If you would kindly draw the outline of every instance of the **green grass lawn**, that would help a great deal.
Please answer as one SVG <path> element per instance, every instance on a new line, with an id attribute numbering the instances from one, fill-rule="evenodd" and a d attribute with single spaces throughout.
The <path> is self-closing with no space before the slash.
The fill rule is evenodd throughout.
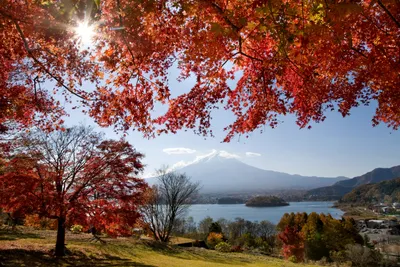
<path id="1" fill-rule="evenodd" d="M 40 231 L 24 228 L 20 228 L 18 233 L 13 233 L 4 230 L 0 230 L 0 266 L 27 266 L 31 267 L 38 266 L 130 266 L 155 267 L 153 266 L 165 267 L 173 266 L 194 267 L 206 266 L 215 267 L 236 266 L 255 267 L 280 267 L 301 266 L 305 267 L 313 266 L 303 264 L 299 265 L 271 257 L 250 255 L 245 253 L 221 253 L 210 250 L 195 248 L 189 248 L 167 247 L 159 245 L 149 245 L 142 241 L 136 241 L 130 238 L 106 239 L 107 244 L 89 242 L 91 236 L 87 234 L 74 234 L 68 233 L 66 239 L 67 247 L 70 254 L 62 259 L 57 260 L 52 256 L 51 251 L 54 247 L 55 237 L 55 231 Z"/>

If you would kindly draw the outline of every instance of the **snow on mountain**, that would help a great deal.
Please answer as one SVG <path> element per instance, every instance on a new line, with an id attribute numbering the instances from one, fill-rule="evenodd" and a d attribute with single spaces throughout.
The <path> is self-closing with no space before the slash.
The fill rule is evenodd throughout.
<path id="1" fill-rule="evenodd" d="M 194 181 L 199 181 L 202 187 L 201 192 L 206 193 L 233 192 L 256 192 L 280 189 L 309 189 L 331 185 L 340 180 L 347 179 L 343 177 L 331 178 L 311 177 L 296 175 L 292 175 L 285 173 L 260 169 L 246 164 L 240 161 L 240 156 L 223 151 L 214 150 L 206 155 L 196 157 L 194 160 L 189 162 L 181 161 L 171 166 L 170 170 L 186 173 Z M 146 180 L 151 184 L 155 183 L 155 178 Z"/>

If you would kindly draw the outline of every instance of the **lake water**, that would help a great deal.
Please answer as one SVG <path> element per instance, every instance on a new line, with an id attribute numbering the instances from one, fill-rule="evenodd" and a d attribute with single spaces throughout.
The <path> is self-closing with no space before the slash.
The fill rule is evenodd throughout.
<path id="1" fill-rule="evenodd" d="M 231 204 L 227 205 L 213 204 L 200 204 L 192 205 L 190 208 L 187 216 L 192 216 L 195 222 L 197 223 L 206 217 L 209 216 L 215 220 L 222 218 L 232 220 L 238 217 L 241 217 L 250 221 L 258 221 L 267 220 L 275 224 L 279 222 L 284 213 L 299 212 L 305 212 L 309 213 L 313 212 L 329 214 L 329 213 L 335 218 L 340 219 L 344 212 L 336 208 L 332 207 L 335 202 L 290 202 L 290 206 L 274 207 L 247 207 L 243 204 Z"/>

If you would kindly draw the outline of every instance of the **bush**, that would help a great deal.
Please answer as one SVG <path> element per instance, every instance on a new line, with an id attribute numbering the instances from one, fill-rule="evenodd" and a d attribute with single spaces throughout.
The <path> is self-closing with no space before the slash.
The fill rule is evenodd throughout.
<path id="1" fill-rule="evenodd" d="M 269 254 L 272 252 L 272 248 L 268 242 L 263 240 L 262 238 L 256 238 L 255 241 L 255 245 L 261 252 Z"/>
<path id="2" fill-rule="evenodd" d="M 378 265 L 382 258 L 381 254 L 377 251 L 369 248 L 368 247 L 364 247 L 358 244 L 354 244 L 356 245 L 347 245 L 346 248 L 346 253 L 347 259 L 351 261 L 353 264 L 353 266 L 358 266 L 362 267 L 367 266 L 378 266 Z"/>
<path id="3" fill-rule="evenodd" d="M 224 242 L 222 242 L 218 243 L 215 247 L 215 250 L 222 252 L 229 252 L 231 251 L 231 247 L 228 243 Z"/>
<path id="4" fill-rule="evenodd" d="M 293 255 L 289 257 L 288 260 L 289 261 L 293 263 L 297 263 L 297 259 L 296 256 Z"/>
<path id="5" fill-rule="evenodd" d="M 216 245 L 222 242 L 223 242 L 223 235 L 220 233 L 216 233 L 212 232 L 208 235 L 207 240 L 207 246 L 212 249 L 214 249 Z"/>
<path id="6" fill-rule="evenodd" d="M 75 234 L 78 234 L 82 232 L 83 228 L 83 226 L 79 225 L 73 225 L 72 227 L 71 225 L 70 231 Z"/>
<path id="7" fill-rule="evenodd" d="M 242 252 L 243 250 L 241 246 L 237 245 L 233 246 L 231 246 L 231 252 Z"/>
<path id="8" fill-rule="evenodd" d="M 347 261 L 346 252 L 344 251 L 330 251 L 330 257 L 332 261 L 333 261 L 339 266 Z"/>

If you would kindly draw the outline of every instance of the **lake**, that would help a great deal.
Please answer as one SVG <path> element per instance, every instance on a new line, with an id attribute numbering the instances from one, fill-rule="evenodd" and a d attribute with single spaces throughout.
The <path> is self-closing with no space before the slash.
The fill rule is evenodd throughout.
<path id="1" fill-rule="evenodd" d="M 305 212 L 309 213 L 313 212 L 329 214 L 329 213 L 335 218 L 340 219 L 344 212 L 336 208 L 332 207 L 335 202 L 290 202 L 290 206 L 274 207 L 247 207 L 243 204 L 228 204 L 224 205 L 216 204 L 200 204 L 192 205 L 189 210 L 187 216 L 193 217 L 194 221 L 198 223 L 203 219 L 208 216 L 216 220 L 220 218 L 224 218 L 230 220 L 240 217 L 250 221 L 258 221 L 267 220 L 275 224 L 279 222 L 284 213 L 299 212 Z"/>

